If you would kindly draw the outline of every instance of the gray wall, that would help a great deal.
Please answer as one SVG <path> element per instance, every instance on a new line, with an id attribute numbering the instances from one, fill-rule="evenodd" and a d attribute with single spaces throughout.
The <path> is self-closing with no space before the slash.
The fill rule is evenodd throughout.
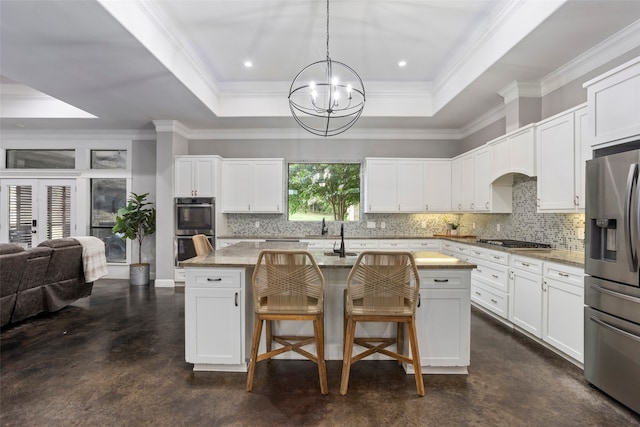
<path id="1" fill-rule="evenodd" d="M 587 101 L 587 93 L 586 89 L 582 87 L 584 83 L 640 55 L 640 46 L 615 59 L 570 82 L 558 89 L 546 95 L 542 98 L 542 119 L 550 117 Z"/>
<path id="2" fill-rule="evenodd" d="M 156 199 L 156 140 L 141 140 L 132 142 L 132 177 L 131 190 L 138 194 L 150 193 L 148 200 L 155 203 Z M 144 239 L 142 251 L 143 257 L 143 262 L 151 263 L 152 267 L 155 267 L 155 241 L 157 236 L 153 235 Z M 132 251 L 132 262 L 136 264 L 138 257 L 138 246 L 136 242 L 131 245 Z"/>
<path id="3" fill-rule="evenodd" d="M 456 154 L 461 154 L 483 145 L 487 142 L 505 134 L 506 124 L 506 119 L 502 118 L 480 130 L 466 137 L 461 140 L 460 152 Z"/>

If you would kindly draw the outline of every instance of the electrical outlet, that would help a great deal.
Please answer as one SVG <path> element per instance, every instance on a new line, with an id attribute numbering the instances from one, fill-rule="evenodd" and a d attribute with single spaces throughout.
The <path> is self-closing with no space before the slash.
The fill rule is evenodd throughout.
<path id="1" fill-rule="evenodd" d="M 585 239 L 585 229 L 583 228 L 578 228 L 577 233 L 578 235 L 578 239 L 582 240 Z"/>
<path id="2" fill-rule="evenodd" d="M 474 221 L 472 224 L 472 229 L 475 230 L 476 228 L 476 224 Z"/>
<path id="3" fill-rule="evenodd" d="M 255 223 L 255 228 L 259 228 L 260 227 L 260 223 L 261 222 L 257 221 Z"/>
<path id="4" fill-rule="evenodd" d="M 421 228 L 425 229 L 426 227 L 426 222 L 423 221 L 421 224 Z"/>
<path id="5" fill-rule="evenodd" d="M 368 221 L 367 224 L 367 228 L 374 228 L 376 227 L 376 223 L 373 221 Z"/>
<path id="6" fill-rule="evenodd" d="M 496 226 L 497 231 L 500 232 L 501 226 L 498 222 L 498 224 Z"/>
<path id="7" fill-rule="evenodd" d="M 384 229 L 386 228 L 386 224 L 385 222 L 381 222 L 380 226 L 383 230 Z"/>

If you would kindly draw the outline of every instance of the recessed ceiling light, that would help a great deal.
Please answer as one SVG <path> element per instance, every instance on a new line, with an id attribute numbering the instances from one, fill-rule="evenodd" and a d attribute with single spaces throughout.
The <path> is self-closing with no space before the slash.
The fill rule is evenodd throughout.
<path id="1" fill-rule="evenodd" d="M 405 67 L 407 64 L 408 63 L 404 60 L 402 60 L 398 62 L 398 66 L 401 67 Z"/>
<path id="2" fill-rule="evenodd" d="M 251 68 L 253 65 L 254 64 L 250 61 L 248 60 L 244 62 L 244 66 L 247 68 Z"/>

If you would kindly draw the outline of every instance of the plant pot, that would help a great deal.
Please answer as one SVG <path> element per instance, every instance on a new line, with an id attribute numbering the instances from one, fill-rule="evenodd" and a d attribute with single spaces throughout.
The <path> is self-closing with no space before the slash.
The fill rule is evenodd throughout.
<path id="1" fill-rule="evenodd" d="M 451 235 L 453 236 L 457 236 L 458 234 L 458 230 L 456 229 L 452 229 L 451 231 Z"/>
<path id="2" fill-rule="evenodd" d="M 146 263 L 141 264 L 130 264 L 130 285 L 139 286 L 145 286 L 149 285 L 150 281 L 150 264 Z"/>

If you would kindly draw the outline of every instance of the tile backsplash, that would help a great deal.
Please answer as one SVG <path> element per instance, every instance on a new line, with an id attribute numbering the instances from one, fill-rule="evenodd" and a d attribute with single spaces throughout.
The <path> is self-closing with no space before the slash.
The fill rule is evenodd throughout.
<path id="1" fill-rule="evenodd" d="M 513 190 L 513 209 L 511 214 L 448 214 L 460 220 L 461 226 L 459 231 L 461 235 L 473 235 L 479 238 L 495 238 L 523 240 L 550 244 L 556 248 L 580 251 L 584 251 L 584 236 L 578 233 L 584 229 L 584 214 L 557 214 L 536 212 L 536 202 L 537 196 L 536 179 L 521 175 L 514 175 Z M 427 236 L 446 232 L 446 225 L 442 214 L 364 214 L 359 222 L 345 222 L 345 235 L 362 237 Z M 227 214 L 227 236 L 271 236 L 275 237 L 320 234 L 320 222 L 305 222 L 287 221 L 286 215 Z M 327 221 L 329 234 L 338 234 L 341 222 Z M 376 228 L 367 228 L 367 222 L 376 222 Z M 385 223 L 385 229 L 381 228 L 381 223 Z"/>

